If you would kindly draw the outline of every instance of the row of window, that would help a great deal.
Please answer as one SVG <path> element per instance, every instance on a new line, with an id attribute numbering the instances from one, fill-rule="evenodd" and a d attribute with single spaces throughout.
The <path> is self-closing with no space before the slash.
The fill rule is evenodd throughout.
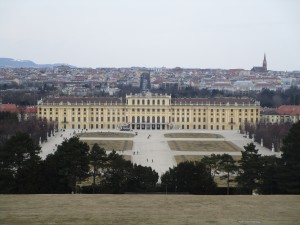
<path id="1" fill-rule="evenodd" d="M 152 100 L 147 99 L 149 100 L 144 100 L 143 98 L 142 100 L 136 99 L 138 100 L 132 99 L 132 105 L 150 105 L 151 101 Z M 162 102 L 162 105 L 165 105 L 166 101 L 164 100 L 160 101 L 160 99 L 156 100 L 153 99 L 152 101 L 152 105 L 160 105 Z"/>
<path id="2" fill-rule="evenodd" d="M 104 125 L 102 124 L 95 124 L 95 127 L 94 124 L 91 124 L 89 128 L 86 123 L 82 127 L 79 123 L 77 126 L 74 124 L 72 124 L 72 129 L 99 129 L 99 128 L 103 129 L 104 127 Z M 193 127 L 188 126 L 190 125 L 182 125 L 181 128 L 184 129 L 203 129 L 207 129 L 206 125 L 203 125 L 201 128 L 201 125 L 198 125 L 198 127 L 195 125 L 193 125 Z M 221 130 L 219 129 L 225 130 L 225 125 L 220 126 L 218 125 L 211 125 L 210 128 L 212 130 L 216 129 L 217 130 Z M 117 126 L 114 124 L 110 125 L 109 123 L 107 126 L 108 129 L 116 129 Z M 64 129 L 68 128 L 67 127 L 64 123 Z M 233 126 L 230 126 L 231 130 L 233 130 Z"/>
<path id="3" fill-rule="evenodd" d="M 216 111 L 217 112 L 221 112 L 219 111 L 225 112 L 225 109 L 213 109 L 209 110 L 212 112 Z M 206 110 L 207 109 L 203 109 L 199 108 L 200 109 L 194 109 L 190 111 L 192 111 L 196 112 L 197 111 L 201 111 L 201 110 L 205 112 Z M 81 111 L 81 109 L 83 109 L 83 111 L 87 111 L 87 108 L 80 108 L 76 108 L 77 111 Z M 122 110 L 116 109 L 109 109 L 107 110 L 118 111 L 125 111 L 124 107 Z M 103 108 L 95 108 L 95 111 L 102 111 L 105 109 Z M 239 112 L 246 111 L 244 112 L 248 112 L 248 109 L 239 109 Z M 181 111 L 185 111 L 189 112 L 190 110 L 190 109 L 188 109 L 182 108 Z M 180 109 L 173 109 L 175 108 L 169 110 L 180 112 Z M 249 111 L 254 112 L 254 109 L 249 109 Z M 94 108 L 90 108 L 90 111 L 94 111 Z M 75 108 L 72 108 L 71 111 L 75 111 Z M 49 111 L 52 111 L 52 108 L 49 108 Z M 256 112 L 259 112 L 259 109 L 256 109 Z M 48 110 L 46 109 L 48 108 L 44 108 L 44 111 Z M 64 108 L 64 111 L 68 110 L 66 109 L 68 108 Z M 231 112 L 235 111 L 233 110 L 235 109 L 231 109 Z M 58 111 L 58 108 L 56 108 L 55 111 Z M 134 109 L 135 108 L 131 109 L 134 110 Z"/>
<path id="4" fill-rule="evenodd" d="M 157 113 L 163 112 L 163 113 L 167 110 L 165 109 L 154 109 L 146 108 L 148 109 L 143 108 L 139 109 L 140 108 L 133 108 L 132 107 L 131 112 L 159 112 Z M 113 116 L 114 114 L 115 116 L 115 110 L 119 116 L 121 112 L 125 112 L 125 109 L 120 110 L 118 109 L 107 109 L 108 114 L 109 116 L 111 112 Z M 220 109 L 211 109 L 211 116 L 213 116 L 216 112 L 218 117 Z M 172 111 L 172 115 L 174 115 L 175 111 L 177 111 L 177 115 L 179 115 L 180 109 L 174 110 L 176 109 L 169 109 L 169 113 L 170 112 Z M 242 112 L 243 112 L 247 115 L 248 109 L 239 109 L 239 113 L 240 117 Z M 188 116 L 189 114 L 190 110 L 188 109 L 181 109 L 182 114 L 186 112 Z M 99 108 L 95 108 L 96 114 L 100 111 L 102 112 L 101 115 L 103 115 L 103 108 L 97 109 Z M 199 109 L 197 110 L 200 116 L 201 110 L 205 115 L 206 110 L 207 109 Z M 76 111 L 79 115 L 82 110 L 79 107 Z M 86 115 L 87 108 L 83 108 L 83 114 Z M 248 110 L 251 112 L 251 116 L 253 116 L 254 109 Z M 73 116 L 75 112 L 75 108 L 72 108 L 72 114 Z M 49 108 L 50 114 L 51 116 L 52 114 L 52 108 Z M 92 107 L 91 110 L 91 114 L 94 115 L 94 111 Z M 258 116 L 259 111 L 260 110 L 256 109 L 256 115 Z M 64 114 L 65 116 L 67 111 L 64 107 Z M 232 108 L 231 110 L 231 114 L 233 117 L 233 113 L 234 111 Z M 222 114 L 224 117 L 225 109 L 222 109 L 223 114 Z M 44 115 L 46 115 L 46 108 L 44 108 Z M 42 114 L 42 110 L 40 110 L 39 112 L 40 116 Z M 195 116 L 196 110 L 196 109 L 192 110 L 193 111 Z M 56 109 L 56 115 L 58 115 L 58 109 Z"/>
<path id="5" fill-rule="evenodd" d="M 144 122 L 151 123 L 149 122 L 156 123 L 161 123 L 159 122 L 165 123 L 166 121 L 165 117 L 163 115 L 162 117 L 158 116 L 157 117 L 153 116 L 152 117 L 148 116 L 147 117 L 143 116 L 142 117 L 138 116 L 137 117 L 133 116 L 132 115 L 131 122 L 134 123 L 146 123 Z M 169 121 L 175 122 L 175 118 L 177 123 L 178 122 L 190 122 L 190 118 L 188 116 L 185 120 L 185 117 L 182 117 L 180 121 L 180 117 L 169 117 Z M 125 117 L 107 117 L 107 122 L 125 122 Z M 72 117 L 72 122 L 87 122 L 87 117 L 77 117 L 77 120 L 75 121 L 75 117 Z M 219 118 L 213 119 L 215 118 L 210 118 L 210 122 L 213 123 L 215 122 L 218 123 L 220 122 L 225 123 L 225 118 Z M 202 121 L 200 116 L 197 121 L 197 118 L 193 117 L 193 122 L 206 122 L 206 117 L 202 117 Z M 91 117 L 91 122 L 99 122 L 99 117 Z M 235 122 L 233 118 L 230 118 L 230 122 L 233 123 Z M 102 122 L 104 121 L 104 117 L 100 117 L 100 121 Z M 238 118 L 238 122 L 240 123 L 242 122 L 242 118 Z M 68 122 L 66 117 L 64 117 L 63 122 Z M 254 118 L 250 118 L 250 122 L 254 122 Z M 53 121 L 52 117 L 48 117 L 50 121 Z M 249 118 L 245 118 L 244 121 L 247 122 Z M 55 117 L 55 121 L 58 121 L 58 117 Z M 256 118 L 256 122 L 258 122 L 258 118 Z"/>

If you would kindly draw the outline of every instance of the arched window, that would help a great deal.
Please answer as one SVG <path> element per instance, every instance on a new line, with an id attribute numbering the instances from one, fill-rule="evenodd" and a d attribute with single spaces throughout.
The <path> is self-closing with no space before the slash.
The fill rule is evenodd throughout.
<path id="1" fill-rule="evenodd" d="M 136 117 L 132 116 L 132 123 L 135 123 L 135 118 Z"/>
<path id="2" fill-rule="evenodd" d="M 157 105 L 160 105 L 160 100 L 157 100 Z"/>
<path id="3" fill-rule="evenodd" d="M 157 123 L 160 123 L 160 118 L 161 117 L 157 116 Z"/>
<path id="4" fill-rule="evenodd" d="M 143 98 L 142 103 L 143 106 L 145 104 L 145 100 Z"/>
<path id="5" fill-rule="evenodd" d="M 165 105 L 165 100 L 162 100 L 162 105 Z"/>
<path id="6" fill-rule="evenodd" d="M 145 117 L 143 115 L 142 117 L 142 121 L 144 124 L 145 120 Z"/>
<path id="7" fill-rule="evenodd" d="M 140 123 L 140 118 L 141 117 L 137 116 L 137 123 Z"/>
<path id="8" fill-rule="evenodd" d="M 162 123 L 165 123 L 165 117 L 163 115 L 162 119 Z"/>
<path id="9" fill-rule="evenodd" d="M 155 123 L 155 116 L 153 116 L 152 119 L 152 123 Z"/>
<path id="10" fill-rule="evenodd" d="M 150 105 L 150 100 L 147 100 L 147 105 Z"/>
<path id="11" fill-rule="evenodd" d="M 155 105 L 155 100 L 152 100 L 152 105 Z"/>
<path id="12" fill-rule="evenodd" d="M 140 105 L 140 100 L 137 100 L 137 105 Z"/>
<path id="13" fill-rule="evenodd" d="M 147 116 L 147 123 L 150 123 L 150 116 Z"/>

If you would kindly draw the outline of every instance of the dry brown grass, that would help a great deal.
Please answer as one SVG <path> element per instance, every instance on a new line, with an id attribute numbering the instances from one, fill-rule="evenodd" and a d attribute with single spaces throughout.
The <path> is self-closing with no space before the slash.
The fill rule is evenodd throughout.
<path id="1" fill-rule="evenodd" d="M 221 177 L 220 176 L 216 176 L 215 175 L 214 180 L 216 183 L 218 187 L 227 187 L 227 179 L 221 179 Z M 229 187 L 237 187 L 237 182 L 233 181 L 231 183 L 230 181 Z M 230 180 L 234 180 L 235 178 L 235 176 L 230 176 Z"/>
<path id="2" fill-rule="evenodd" d="M 201 161 L 201 159 L 205 156 L 203 155 L 177 155 L 176 154 L 175 159 L 177 163 L 178 164 L 182 162 L 189 161 Z M 232 156 L 235 161 L 239 161 L 241 158 L 241 156 Z"/>
<path id="3" fill-rule="evenodd" d="M 236 225 L 247 224 L 284 225 L 299 224 L 300 218 L 299 210 L 300 200 L 300 196 L 204 196 L 182 195 L 70 195 L 0 195 L 0 224 L 7 225 L 51 225 L 55 224 L 64 225 L 125 225 L 141 224 L 156 225 L 161 225 L 170 224 L 174 225 L 216 224 Z"/>
<path id="4" fill-rule="evenodd" d="M 167 138 L 224 138 L 223 136 L 219 134 L 203 133 L 167 133 L 169 134 L 165 134 L 163 135 Z"/>
<path id="5" fill-rule="evenodd" d="M 131 161 L 131 155 L 122 155 L 123 159 L 128 160 L 126 161 Z"/>
<path id="6" fill-rule="evenodd" d="M 129 140 L 81 140 L 85 142 L 91 147 L 96 143 L 101 147 L 103 147 L 106 151 L 110 151 L 114 150 L 118 152 L 118 151 L 127 150 L 132 150 L 133 145 L 133 141 Z"/>
<path id="7" fill-rule="evenodd" d="M 97 137 L 101 138 L 99 137 L 108 138 L 130 138 L 134 137 L 134 134 L 130 133 L 122 132 L 123 133 L 119 132 L 88 132 L 90 133 L 86 133 L 78 134 L 79 137 Z"/>
<path id="8" fill-rule="evenodd" d="M 180 151 L 197 151 L 216 152 L 228 152 L 241 151 L 241 149 L 237 146 L 231 142 L 227 141 L 168 141 L 169 146 L 171 150 Z"/>

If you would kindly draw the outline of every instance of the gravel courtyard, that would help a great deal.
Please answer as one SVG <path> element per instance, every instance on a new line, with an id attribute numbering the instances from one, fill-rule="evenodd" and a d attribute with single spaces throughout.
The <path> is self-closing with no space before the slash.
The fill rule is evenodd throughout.
<path id="1" fill-rule="evenodd" d="M 252 140 L 244 137 L 236 131 L 211 130 L 191 130 L 187 131 L 179 130 L 140 130 L 131 132 L 127 132 L 114 130 L 90 130 L 87 132 L 116 132 L 121 134 L 114 137 L 105 137 L 105 135 L 96 136 L 92 134 L 79 137 L 83 141 L 87 141 L 91 144 L 91 141 L 107 142 L 124 143 L 124 141 L 131 143 L 126 145 L 126 148 L 122 147 L 115 147 L 115 149 L 123 151 L 117 153 L 127 156 L 130 156 L 132 162 L 140 165 L 152 167 L 155 170 L 161 175 L 171 167 L 178 165 L 174 157 L 180 155 L 190 156 L 188 155 L 198 156 L 226 153 L 237 157 L 241 155 L 241 151 L 246 144 L 252 142 Z M 222 151 L 222 148 L 217 148 L 221 150 L 213 151 L 203 148 L 198 151 L 194 149 L 182 151 L 171 150 L 168 142 L 188 143 L 188 141 L 196 143 L 200 141 L 204 143 L 214 142 L 225 143 L 232 143 L 235 149 L 234 151 Z M 57 133 L 46 142 L 42 144 L 42 151 L 41 155 L 44 159 L 47 154 L 51 153 L 56 149 L 56 145 L 60 144 L 65 138 L 71 138 L 74 134 L 74 130 L 65 130 L 67 131 Z M 275 153 L 255 142 L 257 148 L 259 149 L 259 153 L 263 155 L 275 155 L 280 156 L 280 153 Z M 182 137 L 182 133 L 184 133 L 184 137 Z M 131 135 L 124 135 L 127 133 Z M 200 133 L 198 135 L 194 133 Z M 120 146 L 125 146 L 121 144 Z"/>

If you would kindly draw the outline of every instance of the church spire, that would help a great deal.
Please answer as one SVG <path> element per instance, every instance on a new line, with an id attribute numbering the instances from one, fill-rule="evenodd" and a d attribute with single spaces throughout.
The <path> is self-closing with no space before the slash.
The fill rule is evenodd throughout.
<path id="1" fill-rule="evenodd" d="M 264 53 L 263 67 L 264 70 L 267 71 L 267 65 L 266 54 Z"/>

